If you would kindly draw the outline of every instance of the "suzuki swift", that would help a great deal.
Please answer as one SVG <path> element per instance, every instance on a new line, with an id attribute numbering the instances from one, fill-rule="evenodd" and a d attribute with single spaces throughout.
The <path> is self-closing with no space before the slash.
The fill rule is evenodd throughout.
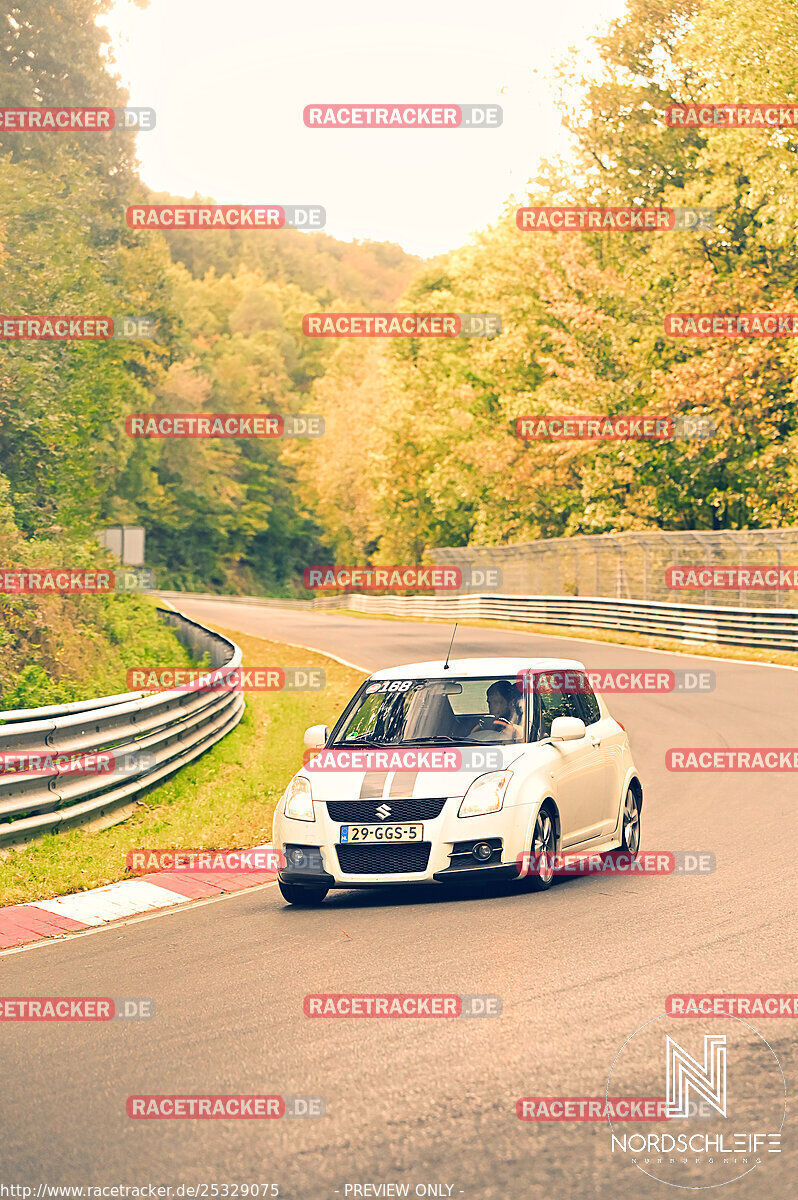
<path id="1" fill-rule="evenodd" d="M 272 846 L 282 854 L 278 879 L 283 898 L 295 905 L 318 905 L 332 888 L 526 878 L 534 891 L 549 888 L 554 880 L 553 854 L 603 854 L 619 849 L 635 856 L 639 847 L 643 792 L 626 733 L 588 683 L 585 665 L 573 659 L 485 658 L 411 664 L 375 673 L 360 687 L 333 728 L 315 726 L 305 731 L 306 764 L 291 780 L 275 811 Z"/>

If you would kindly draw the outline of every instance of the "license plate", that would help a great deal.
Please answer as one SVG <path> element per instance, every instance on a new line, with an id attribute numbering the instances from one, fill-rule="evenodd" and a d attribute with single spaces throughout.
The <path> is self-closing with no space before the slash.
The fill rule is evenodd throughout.
<path id="1" fill-rule="evenodd" d="M 423 824 L 401 824 L 394 823 L 386 825 L 342 825 L 340 839 L 342 843 L 418 842 L 423 841 Z"/>

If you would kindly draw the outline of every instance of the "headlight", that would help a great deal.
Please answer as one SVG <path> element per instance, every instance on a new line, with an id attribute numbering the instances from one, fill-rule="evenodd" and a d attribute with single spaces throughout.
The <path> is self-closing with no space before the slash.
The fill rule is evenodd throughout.
<path id="1" fill-rule="evenodd" d="M 512 776 L 512 771 L 501 771 L 488 773 L 474 780 L 468 789 L 461 803 L 458 813 L 459 817 L 467 817 L 486 814 L 499 811 L 502 807 L 505 792 Z"/>
<path id="2" fill-rule="evenodd" d="M 312 798 L 310 781 L 305 777 L 297 776 L 289 784 L 282 798 L 284 813 L 286 817 L 311 822 L 315 821 L 315 813 Z"/>

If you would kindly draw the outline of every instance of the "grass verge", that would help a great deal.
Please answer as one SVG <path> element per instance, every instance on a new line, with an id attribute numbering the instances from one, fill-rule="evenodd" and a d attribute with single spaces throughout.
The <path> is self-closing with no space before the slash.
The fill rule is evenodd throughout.
<path id="1" fill-rule="evenodd" d="M 321 667 L 327 676 L 325 689 L 314 691 L 249 692 L 243 721 L 221 742 L 144 797 L 135 813 L 124 822 L 103 831 L 71 830 L 44 838 L 0 860 L 0 905 L 29 902 L 111 883 L 128 877 L 125 863 L 127 851 L 139 848 L 222 848 L 249 847 L 270 840 L 273 809 L 293 773 L 301 766 L 304 728 L 315 723 L 332 723 L 366 675 L 341 665 L 326 656 L 233 631 L 218 630 L 242 647 L 244 667 Z"/>
<path id="2" fill-rule="evenodd" d="M 69 703 L 138 689 L 128 683 L 128 669 L 146 667 L 189 669 L 198 665 L 179 641 L 175 631 L 158 617 L 158 600 L 146 594 L 120 593 L 90 595 L 62 594 L 0 595 L 0 711 Z"/>

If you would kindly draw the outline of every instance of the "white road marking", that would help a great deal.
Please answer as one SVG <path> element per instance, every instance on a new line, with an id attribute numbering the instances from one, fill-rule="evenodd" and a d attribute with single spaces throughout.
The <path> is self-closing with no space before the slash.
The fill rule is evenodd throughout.
<path id="1" fill-rule="evenodd" d="M 122 881 L 99 888 L 36 902 L 25 902 L 28 907 L 37 908 L 81 922 L 86 928 L 47 935 L 30 942 L 0 951 L 0 956 L 37 946 L 53 940 L 62 940 L 70 935 L 90 932 L 93 928 L 120 921 L 156 910 L 153 915 L 161 916 L 177 906 L 192 905 L 230 897 L 258 887 L 276 886 L 276 880 L 246 888 L 238 887 L 231 891 L 205 897 L 194 897 L 175 892 L 167 887 L 142 880 L 133 879 Z M 268 842 L 255 847 L 247 848 L 247 852 L 272 850 L 272 843 Z"/>
<path id="2" fill-rule="evenodd" d="M 43 909 L 55 914 L 67 916 L 88 926 L 100 925 L 112 920 L 148 910 L 162 908 L 184 902 L 191 898 L 165 888 L 142 880 L 129 880 L 85 892 L 81 892 L 33 903 L 32 907 Z"/>
<path id="3" fill-rule="evenodd" d="M 253 892 L 277 886 L 276 880 L 236 892 L 224 893 L 210 897 L 196 899 L 181 897 L 186 901 L 186 905 L 169 907 L 160 911 L 146 912 L 112 921 L 104 925 L 63 932 L 52 937 L 46 937 L 0 951 L 0 958 L 10 955 L 35 951 L 70 940 L 124 927 L 146 921 L 160 919 L 195 908 L 251 894 Z"/>

